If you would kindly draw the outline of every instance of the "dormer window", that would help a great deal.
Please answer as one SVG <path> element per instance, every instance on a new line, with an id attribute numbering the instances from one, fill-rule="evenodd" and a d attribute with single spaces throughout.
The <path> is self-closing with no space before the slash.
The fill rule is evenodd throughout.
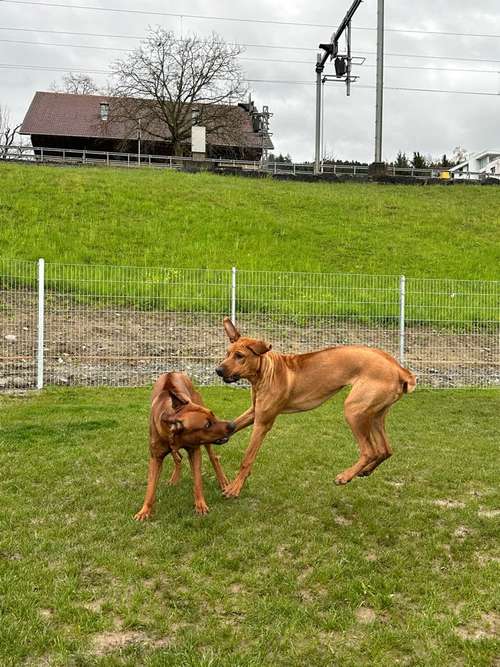
<path id="1" fill-rule="evenodd" d="M 107 103 L 100 103 L 100 117 L 102 121 L 107 121 L 109 116 L 109 104 Z"/>

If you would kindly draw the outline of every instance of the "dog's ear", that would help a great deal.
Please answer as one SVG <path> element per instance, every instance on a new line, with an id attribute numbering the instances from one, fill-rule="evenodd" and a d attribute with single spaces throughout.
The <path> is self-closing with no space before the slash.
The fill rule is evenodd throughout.
<path id="1" fill-rule="evenodd" d="M 167 389 L 170 395 L 172 402 L 172 408 L 174 412 L 191 402 L 191 398 L 188 392 L 190 390 L 185 385 L 182 379 L 174 375 L 170 379 Z"/>
<path id="2" fill-rule="evenodd" d="M 272 349 L 272 345 L 265 342 L 261 340 L 255 340 L 245 346 L 251 351 L 251 352 L 258 356 L 266 353 Z"/>
<path id="3" fill-rule="evenodd" d="M 225 317 L 223 321 L 223 325 L 226 333 L 231 343 L 235 342 L 239 339 L 241 335 L 229 317 Z"/>
<path id="4" fill-rule="evenodd" d="M 190 398 L 185 393 L 176 391 L 176 389 L 168 389 L 172 400 L 172 405 L 174 412 L 179 410 L 190 402 Z"/>

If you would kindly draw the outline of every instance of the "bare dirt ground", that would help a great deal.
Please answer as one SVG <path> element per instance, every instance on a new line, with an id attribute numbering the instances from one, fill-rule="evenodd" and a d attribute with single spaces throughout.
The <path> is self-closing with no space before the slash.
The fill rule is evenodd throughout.
<path id="1" fill-rule="evenodd" d="M 213 368 L 224 353 L 226 343 L 221 324 L 224 313 L 188 313 L 154 312 L 112 307 L 102 308 L 72 303 L 67 298 L 52 296 L 46 300 L 44 355 L 44 384 L 134 386 L 148 385 L 161 372 L 168 370 L 185 370 L 199 384 L 217 384 Z M 405 364 L 417 374 L 419 384 L 438 387 L 479 386 L 500 386 L 500 333 L 489 331 L 460 332 L 458 327 L 444 329 L 430 323 L 414 325 L 408 323 L 405 332 Z M 398 358 L 400 330 L 382 324 L 319 318 L 313 318 L 303 325 L 294 324 L 288 317 L 265 315 L 240 315 L 237 322 L 242 330 L 272 342 L 275 349 L 285 352 L 301 352 L 339 344 L 365 344 L 382 348 Z M 37 303 L 35 294 L 3 291 L 0 295 L 0 389 L 25 388 L 33 387 L 36 383 Z"/>

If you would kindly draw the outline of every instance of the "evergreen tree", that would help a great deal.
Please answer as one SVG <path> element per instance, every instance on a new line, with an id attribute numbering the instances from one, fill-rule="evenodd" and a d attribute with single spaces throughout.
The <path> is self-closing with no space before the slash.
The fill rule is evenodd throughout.
<path id="1" fill-rule="evenodd" d="M 397 155 L 396 160 L 394 164 L 394 166 L 401 168 L 408 168 L 409 166 L 408 160 L 406 154 L 400 151 L 399 151 Z"/>
<path id="2" fill-rule="evenodd" d="M 425 168 L 427 165 L 425 157 L 419 152 L 414 152 L 413 155 L 412 165 L 414 168 L 421 169 Z"/>

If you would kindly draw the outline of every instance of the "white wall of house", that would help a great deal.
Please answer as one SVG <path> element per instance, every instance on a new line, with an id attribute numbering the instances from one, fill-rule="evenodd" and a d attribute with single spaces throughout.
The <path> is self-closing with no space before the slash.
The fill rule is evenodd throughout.
<path id="1" fill-rule="evenodd" d="M 479 180 L 487 175 L 500 178 L 500 150 L 488 150 L 470 154 L 468 160 L 450 169 L 450 171 L 455 179 L 466 179 Z"/>

